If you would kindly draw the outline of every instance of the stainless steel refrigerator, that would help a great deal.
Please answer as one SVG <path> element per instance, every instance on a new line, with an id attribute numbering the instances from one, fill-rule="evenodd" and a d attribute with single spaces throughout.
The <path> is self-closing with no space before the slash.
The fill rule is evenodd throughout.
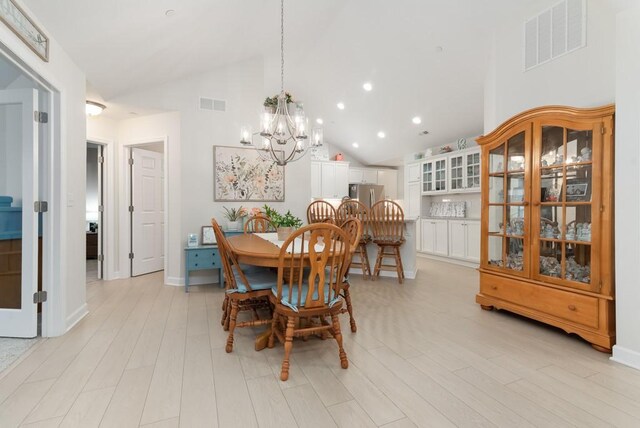
<path id="1" fill-rule="evenodd" d="M 349 197 L 352 199 L 356 199 L 362 203 L 369 208 L 376 202 L 384 199 L 385 198 L 383 185 L 364 184 L 349 184 Z"/>

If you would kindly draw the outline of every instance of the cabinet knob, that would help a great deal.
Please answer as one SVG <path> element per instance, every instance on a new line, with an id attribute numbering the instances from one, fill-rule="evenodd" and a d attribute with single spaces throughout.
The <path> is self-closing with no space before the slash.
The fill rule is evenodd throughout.
<path id="1" fill-rule="evenodd" d="M 523 204 L 524 206 L 528 206 L 529 204 L 529 202 L 528 201 L 524 201 Z"/>
<path id="2" fill-rule="evenodd" d="M 198 257 L 198 254 L 196 252 L 195 257 Z"/>
<path id="3" fill-rule="evenodd" d="M 498 287 L 494 285 L 493 286 L 492 284 L 491 289 L 496 290 L 497 290 Z"/>
<path id="4" fill-rule="evenodd" d="M 198 265 L 196 262 L 195 264 L 196 268 Z"/>
<path id="5" fill-rule="evenodd" d="M 576 306 L 572 304 L 570 304 L 569 306 L 568 304 L 568 309 L 572 311 L 575 311 L 576 310 Z"/>
<path id="6" fill-rule="evenodd" d="M 537 207 L 540 206 L 540 202 L 537 201 L 532 204 Z"/>

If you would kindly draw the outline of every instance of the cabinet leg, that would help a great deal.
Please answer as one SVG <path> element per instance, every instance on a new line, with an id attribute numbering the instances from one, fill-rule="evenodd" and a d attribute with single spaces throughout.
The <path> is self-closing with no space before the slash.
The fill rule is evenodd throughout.
<path id="1" fill-rule="evenodd" d="M 596 350 L 604 353 L 611 354 L 611 349 L 598 345 L 592 343 L 591 346 Z"/>
<path id="2" fill-rule="evenodd" d="M 490 305 L 481 305 L 481 309 L 488 311 L 492 311 L 494 307 Z"/>

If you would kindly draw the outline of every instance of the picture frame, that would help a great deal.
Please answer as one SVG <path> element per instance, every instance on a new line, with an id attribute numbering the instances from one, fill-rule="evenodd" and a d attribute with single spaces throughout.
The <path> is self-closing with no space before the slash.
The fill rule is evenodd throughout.
<path id="1" fill-rule="evenodd" d="M 201 237 L 201 244 L 204 245 L 213 245 L 217 244 L 216 237 L 215 235 L 213 226 L 202 226 Z"/>
<path id="2" fill-rule="evenodd" d="M 49 49 L 50 43 L 49 39 L 39 27 L 33 22 L 22 8 L 13 0 L 0 1 L 0 20 L 39 57 L 45 62 L 49 62 Z"/>
<path id="3" fill-rule="evenodd" d="M 285 168 L 273 162 L 262 159 L 256 149 L 250 148 L 227 146 L 213 146 L 214 158 L 214 201 L 219 202 L 285 202 Z"/>
<path id="4" fill-rule="evenodd" d="M 198 247 L 198 238 L 197 234 L 193 233 L 190 233 L 189 235 L 188 233 L 187 246 L 191 248 L 196 247 Z"/>
<path id="5" fill-rule="evenodd" d="M 565 189 L 565 197 L 567 202 L 587 202 L 591 201 L 591 181 L 588 179 L 575 178 L 573 179 L 567 179 Z"/>
<path id="6" fill-rule="evenodd" d="M 542 188 L 542 199 L 541 197 L 542 202 L 559 202 L 561 197 L 561 191 L 559 188 L 553 187 L 550 187 L 546 188 Z"/>

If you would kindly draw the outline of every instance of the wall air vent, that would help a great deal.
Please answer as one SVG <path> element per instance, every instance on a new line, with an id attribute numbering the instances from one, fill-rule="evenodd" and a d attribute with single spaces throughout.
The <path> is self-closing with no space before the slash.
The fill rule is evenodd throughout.
<path id="1" fill-rule="evenodd" d="M 200 97 L 200 110 L 207 110 L 223 112 L 226 111 L 226 101 L 214 99 L 210 98 Z"/>
<path id="2" fill-rule="evenodd" d="M 564 0 L 534 17 L 524 22 L 524 70 L 526 71 L 573 51 L 586 46 L 586 0 Z"/>
<path id="3" fill-rule="evenodd" d="M 421 136 L 425 136 L 429 134 L 429 131 L 427 130 L 426 130 L 419 132 L 419 134 L 417 135 Z"/>

